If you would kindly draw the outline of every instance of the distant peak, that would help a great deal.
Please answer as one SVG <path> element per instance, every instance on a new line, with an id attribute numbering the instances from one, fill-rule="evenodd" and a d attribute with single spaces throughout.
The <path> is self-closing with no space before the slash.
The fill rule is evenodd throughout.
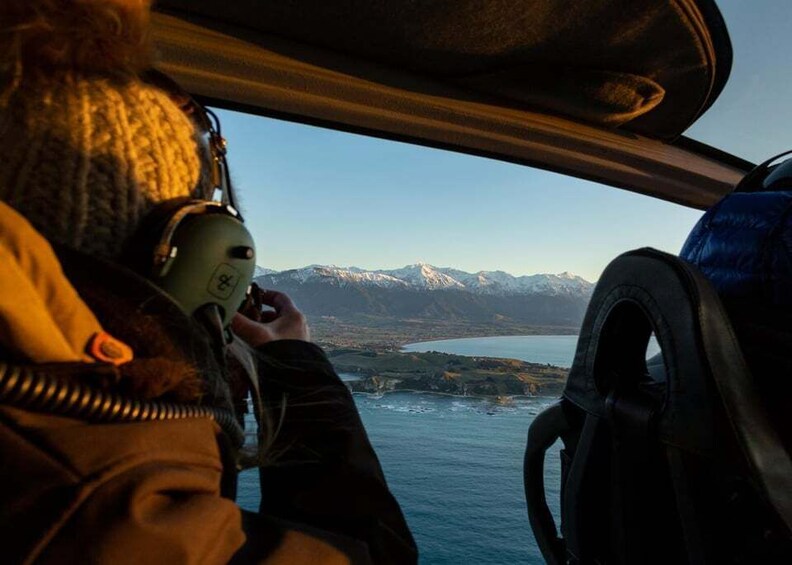
<path id="1" fill-rule="evenodd" d="M 439 268 L 422 261 L 399 269 L 370 271 L 356 267 L 341 267 L 334 265 L 311 265 L 298 269 L 278 272 L 258 267 L 255 276 L 268 276 L 277 277 L 280 273 L 292 280 L 298 280 L 303 282 L 336 280 L 340 284 L 362 284 L 400 288 L 412 288 L 430 290 L 453 289 L 489 294 L 528 294 L 532 293 L 553 294 L 589 294 L 595 285 L 568 270 L 557 274 L 543 274 L 527 275 L 516 277 L 504 271 L 480 271 L 472 273 L 448 267 Z"/>

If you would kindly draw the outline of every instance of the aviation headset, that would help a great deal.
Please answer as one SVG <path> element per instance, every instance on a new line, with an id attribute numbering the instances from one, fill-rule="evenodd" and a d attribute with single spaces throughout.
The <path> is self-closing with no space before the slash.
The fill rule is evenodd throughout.
<path id="1" fill-rule="evenodd" d="M 237 208 L 226 158 L 226 142 L 222 135 L 218 117 L 194 99 L 167 76 L 157 71 L 149 71 L 143 79 L 166 91 L 207 137 L 210 160 L 210 194 L 203 193 L 199 199 L 185 198 L 175 199 L 159 205 L 144 218 L 135 234 L 126 245 L 122 260 L 127 265 L 153 282 L 174 299 L 185 313 L 196 318 L 220 334 L 225 344 L 232 339 L 228 330 L 230 322 L 247 295 L 255 269 L 255 244 Z"/>
<path id="2" fill-rule="evenodd" d="M 752 169 L 738 184 L 735 188 L 734 192 L 752 192 L 786 190 L 792 189 L 792 158 L 788 158 L 779 163 L 775 163 L 781 158 L 792 154 L 792 149 L 774 156 Z"/>

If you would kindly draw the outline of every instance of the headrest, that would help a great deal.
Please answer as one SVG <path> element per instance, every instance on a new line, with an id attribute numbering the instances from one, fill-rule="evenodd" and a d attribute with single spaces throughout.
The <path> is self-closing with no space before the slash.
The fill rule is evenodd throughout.
<path id="1" fill-rule="evenodd" d="M 722 431 L 731 427 L 738 444 L 768 498 L 788 523 L 792 525 L 792 492 L 790 488 L 792 461 L 768 418 L 723 307 L 713 287 L 694 267 L 671 255 L 647 248 L 625 253 L 610 263 L 596 287 L 585 317 L 564 397 L 590 414 L 605 418 L 607 397 L 615 391 L 634 391 L 651 379 L 646 368 L 646 347 L 653 332 L 662 350 L 666 377 L 661 405 L 656 423 L 659 440 L 683 449 L 705 455 L 713 455 L 723 440 Z"/>

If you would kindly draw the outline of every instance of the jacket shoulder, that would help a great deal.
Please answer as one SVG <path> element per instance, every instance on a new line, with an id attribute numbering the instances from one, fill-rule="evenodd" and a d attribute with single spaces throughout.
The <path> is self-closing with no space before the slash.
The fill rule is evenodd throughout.
<path id="1" fill-rule="evenodd" d="M 89 550 L 90 561 L 119 563 L 156 562 L 227 562 L 244 542 L 239 509 L 232 501 L 220 497 L 221 460 L 217 440 L 218 428 L 209 419 L 199 419 L 127 424 L 90 424 L 75 420 L 0 407 L 0 449 L 15 456 L 4 458 L 0 497 L 3 501 L 2 525 L 6 542 L 4 552 L 11 562 L 67 562 Z"/>

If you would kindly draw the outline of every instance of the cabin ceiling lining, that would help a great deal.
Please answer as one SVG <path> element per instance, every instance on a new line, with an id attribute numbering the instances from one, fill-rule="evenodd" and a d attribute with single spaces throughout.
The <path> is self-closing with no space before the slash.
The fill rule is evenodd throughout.
<path id="1" fill-rule="evenodd" d="M 154 37 L 161 56 L 160 68 L 195 94 L 223 106 L 266 115 L 275 115 L 383 137 L 471 153 L 534 166 L 596 181 L 694 207 L 708 207 L 733 188 L 746 171 L 731 164 L 634 133 L 591 126 L 564 118 L 501 105 L 499 99 L 428 77 L 356 59 L 346 55 L 270 35 L 257 34 L 251 39 L 250 30 L 218 30 L 169 15 L 154 15 Z"/>
<path id="2" fill-rule="evenodd" d="M 233 0 L 160 0 L 156 6 L 169 13 L 254 42 L 258 36 L 276 36 L 313 48 L 315 53 L 327 51 L 345 55 L 355 63 L 334 69 L 364 78 L 356 64 L 363 61 L 431 78 L 440 83 L 458 86 L 458 98 L 484 94 L 501 106 L 563 116 L 599 126 L 616 127 L 665 141 L 675 139 L 718 97 L 731 69 L 731 47 L 725 25 L 713 0 L 421 0 Z M 313 61 L 326 65 L 332 61 Z"/>

